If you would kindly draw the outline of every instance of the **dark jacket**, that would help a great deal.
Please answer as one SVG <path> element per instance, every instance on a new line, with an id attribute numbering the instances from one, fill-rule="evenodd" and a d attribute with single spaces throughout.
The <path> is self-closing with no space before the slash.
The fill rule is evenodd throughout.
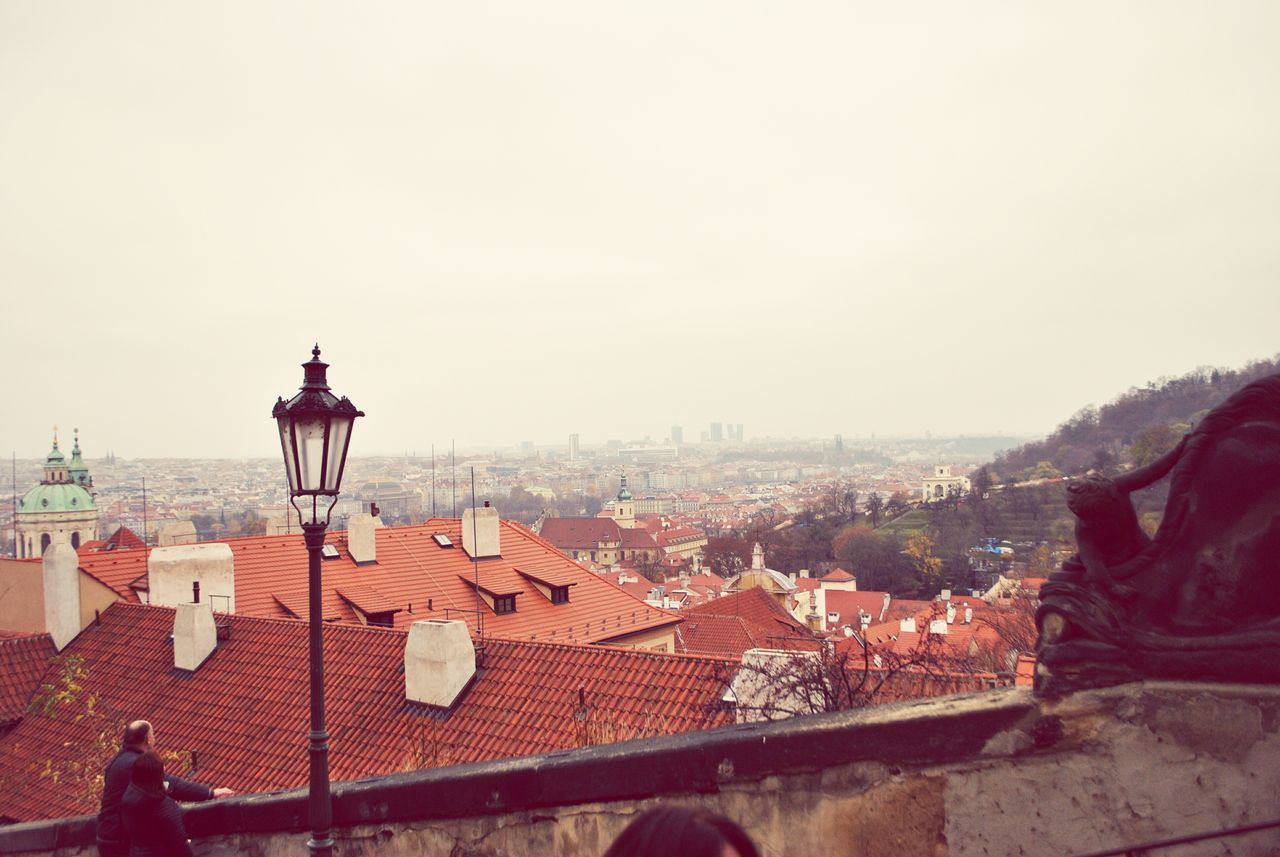
<path id="1" fill-rule="evenodd" d="M 133 763 L 145 750 L 137 745 L 124 745 L 108 765 L 105 771 L 102 804 L 97 823 L 97 838 L 99 842 L 127 844 L 129 839 L 122 822 L 121 803 L 131 781 Z M 169 784 L 169 795 L 174 799 L 184 801 L 202 801 L 211 799 L 213 794 L 211 789 L 201 784 L 166 775 L 166 780 Z"/>
<path id="2" fill-rule="evenodd" d="M 131 842 L 130 857 L 193 857 L 193 853 L 187 838 L 182 817 L 182 811 L 174 800 L 162 792 L 151 792 L 131 782 L 121 801 L 121 812 L 124 828 Z"/>

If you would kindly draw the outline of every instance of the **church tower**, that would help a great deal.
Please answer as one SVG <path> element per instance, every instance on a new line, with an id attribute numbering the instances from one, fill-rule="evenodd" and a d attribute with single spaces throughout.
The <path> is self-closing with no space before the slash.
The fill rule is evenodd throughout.
<path id="1" fill-rule="evenodd" d="M 43 479 L 20 499 L 16 510 L 17 558 L 34 558 L 43 556 L 45 550 L 55 542 L 67 542 L 77 550 L 83 542 L 98 539 L 98 513 L 94 499 L 89 490 L 92 486 L 92 479 L 81 457 L 77 429 L 70 465 L 59 450 L 56 428 L 53 446 L 46 459 Z"/>
<path id="2" fill-rule="evenodd" d="M 621 475 L 620 489 L 615 499 L 613 518 L 619 527 L 630 529 L 636 527 L 635 512 L 635 505 L 632 495 L 628 489 L 626 475 Z"/>

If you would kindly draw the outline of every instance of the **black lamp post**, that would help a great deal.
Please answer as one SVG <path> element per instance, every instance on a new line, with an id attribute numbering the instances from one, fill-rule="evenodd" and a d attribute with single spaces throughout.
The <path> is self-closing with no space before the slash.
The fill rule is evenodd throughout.
<path id="1" fill-rule="evenodd" d="M 319 497 L 338 497 L 354 418 L 364 416 L 346 397 L 340 399 L 332 394 L 326 380 L 327 364 L 321 361 L 318 343 L 304 367 L 304 382 L 298 393 L 287 402 L 279 398 L 271 413 L 278 423 L 291 503 L 298 512 L 309 556 L 310 763 L 309 810 L 312 837 L 307 844 L 312 855 L 332 854 L 331 809 L 328 769 L 328 735 L 325 723 L 322 618 L 321 554 L 333 499 L 325 509 L 325 519 L 319 519 Z M 309 498 L 311 507 L 309 520 L 297 500 Z"/>

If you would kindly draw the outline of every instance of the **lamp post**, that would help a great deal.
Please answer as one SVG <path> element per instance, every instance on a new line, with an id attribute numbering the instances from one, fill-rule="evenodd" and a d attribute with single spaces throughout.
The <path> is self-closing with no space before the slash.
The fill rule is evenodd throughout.
<path id="1" fill-rule="evenodd" d="M 337 398 L 330 390 L 326 378 L 327 364 L 321 361 L 318 343 L 312 352 L 313 359 L 303 364 L 305 382 L 288 402 L 279 397 L 271 415 L 277 420 L 291 503 L 298 512 L 309 557 L 309 660 L 310 664 L 309 813 L 312 837 L 307 844 L 312 855 L 332 854 L 330 789 L 328 771 L 328 735 L 325 723 L 322 618 L 321 554 L 332 505 L 338 495 L 354 419 L 365 415 L 345 397 Z M 331 497 L 323 520 L 319 519 L 319 497 Z M 310 521 L 303 510 L 310 497 Z"/>

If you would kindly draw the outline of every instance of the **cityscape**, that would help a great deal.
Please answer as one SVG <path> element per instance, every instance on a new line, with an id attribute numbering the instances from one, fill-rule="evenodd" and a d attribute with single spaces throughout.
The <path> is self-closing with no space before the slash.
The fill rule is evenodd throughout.
<path id="1" fill-rule="evenodd" d="M 0 857 L 311 855 L 315 857 L 995 857 L 999 855 L 1258 857 L 1280 853 L 1280 288 L 1280 5 L 1252 0 L 1107 4 L 644 3 L 174 3 L 11 0 L 0 5 L 0 270 L 6 319 L 0 477 Z"/>

